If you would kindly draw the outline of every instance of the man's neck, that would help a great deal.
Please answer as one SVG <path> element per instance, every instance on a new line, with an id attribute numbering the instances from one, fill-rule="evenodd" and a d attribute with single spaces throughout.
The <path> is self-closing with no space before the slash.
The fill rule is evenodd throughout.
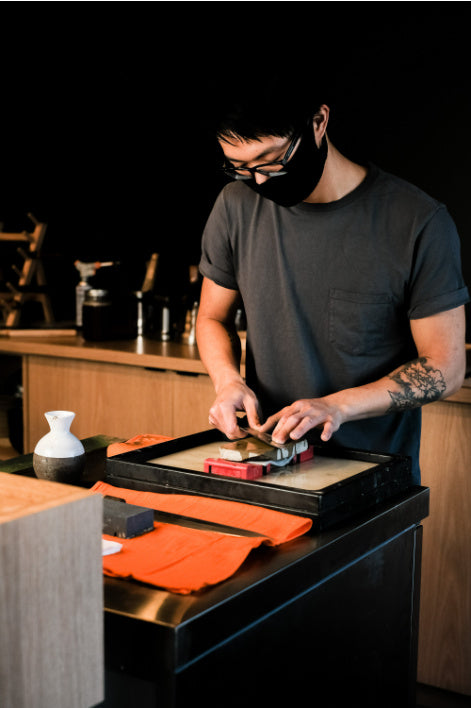
<path id="1" fill-rule="evenodd" d="M 315 189 L 305 201 L 309 203 L 327 203 L 339 200 L 358 187 L 365 178 L 367 174 L 367 168 L 353 162 L 345 157 L 328 141 L 328 154 L 321 179 Z"/>

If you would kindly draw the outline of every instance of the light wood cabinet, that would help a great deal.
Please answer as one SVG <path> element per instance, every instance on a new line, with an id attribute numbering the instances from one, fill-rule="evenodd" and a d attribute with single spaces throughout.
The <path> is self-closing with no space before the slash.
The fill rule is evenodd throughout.
<path id="1" fill-rule="evenodd" d="M 24 424 L 24 453 L 32 452 L 38 440 L 49 430 L 44 414 L 48 410 L 62 409 L 75 411 L 76 416 L 72 424 L 72 431 L 79 439 L 101 434 L 127 439 L 135 435 L 148 433 L 172 436 L 181 436 L 208 429 L 208 413 L 215 396 L 212 383 L 202 363 L 196 346 L 175 342 L 160 342 L 141 338 L 119 342 L 89 343 L 79 336 L 56 336 L 7 337 L 0 338 L 0 354 L 20 356 L 22 361 Z"/>
<path id="2" fill-rule="evenodd" d="M 425 406 L 423 410 L 423 426 L 421 452 L 422 483 L 430 488 L 430 516 L 424 520 L 419 641 L 418 681 L 422 683 L 471 696 L 471 379 L 467 379 L 461 391 L 448 399 Z"/>

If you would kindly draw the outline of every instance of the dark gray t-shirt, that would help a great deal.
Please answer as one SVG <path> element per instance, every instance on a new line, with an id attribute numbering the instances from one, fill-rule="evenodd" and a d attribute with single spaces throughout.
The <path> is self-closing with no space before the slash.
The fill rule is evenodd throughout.
<path id="1" fill-rule="evenodd" d="M 408 319 L 421 318 L 464 304 L 469 298 L 461 273 L 459 238 L 454 224 L 445 207 L 410 184 L 371 166 L 364 182 L 341 200 L 324 204 L 303 203 L 287 209 L 265 199 L 239 181 L 226 186 L 217 199 L 203 235 L 200 273 L 220 285 L 241 292 L 247 320 L 247 348 L 246 379 L 259 397 L 265 417 L 300 398 L 313 398 L 373 381 L 417 356 Z M 349 448 L 412 455 L 416 482 L 420 479 L 418 456 L 420 436 L 420 409 L 343 424 L 333 439 L 336 443 Z"/>

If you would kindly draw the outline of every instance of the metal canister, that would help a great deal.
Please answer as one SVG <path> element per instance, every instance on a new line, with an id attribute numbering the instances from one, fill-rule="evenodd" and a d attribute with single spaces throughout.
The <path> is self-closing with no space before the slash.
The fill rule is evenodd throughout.
<path id="1" fill-rule="evenodd" d="M 86 294 L 82 312 L 82 334 L 85 340 L 94 341 L 103 341 L 112 338 L 113 332 L 113 319 L 112 304 L 109 291 L 101 289 L 91 289 Z"/>

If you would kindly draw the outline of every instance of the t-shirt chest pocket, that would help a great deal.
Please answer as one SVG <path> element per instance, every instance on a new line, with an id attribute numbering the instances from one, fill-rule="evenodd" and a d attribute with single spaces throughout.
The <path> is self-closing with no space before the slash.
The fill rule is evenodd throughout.
<path id="1" fill-rule="evenodd" d="M 395 316 L 392 298 L 388 293 L 362 292 L 353 292 L 335 288 L 330 290 L 329 297 L 329 340 L 336 348 L 355 355 L 366 354 L 384 346 L 396 337 Z"/>

